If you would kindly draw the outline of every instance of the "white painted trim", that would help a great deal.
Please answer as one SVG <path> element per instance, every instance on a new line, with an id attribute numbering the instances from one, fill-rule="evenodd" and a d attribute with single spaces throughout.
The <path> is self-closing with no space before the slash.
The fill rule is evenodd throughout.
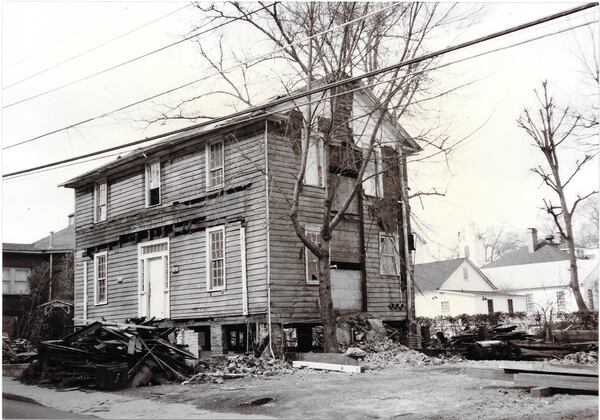
<path id="1" fill-rule="evenodd" d="M 248 300 L 247 277 L 247 272 L 246 249 L 246 229 L 244 226 L 240 226 L 239 234 L 240 238 L 241 269 L 242 283 L 242 314 L 246 317 L 248 314 Z"/>
<path id="2" fill-rule="evenodd" d="M 141 274 L 146 274 L 148 271 L 148 267 L 147 260 L 153 258 L 162 257 L 167 279 L 168 289 L 163 288 L 164 302 L 164 307 L 165 319 L 170 317 L 170 288 L 171 284 L 170 273 L 170 237 L 138 243 L 138 312 L 138 316 L 149 316 L 148 312 L 149 306 L 149 301 L 147 276 Z M 150 253 L 142 254 L 142 248 L 163 243 L 167 244 L 166 250 Z M 146 302 L 146 313 L 143 313 L 142 308 L 142 303 L 144 299 Z M 142 283 L 144 290 L 142 293 Z M 165 261 L 165 256 L 168 259 Z"/>
<path id="3" fill-rule="evenodd" d="M 108 263 L 108 251 L 101 251 L 103 252 L 98 252 L 94 254 L 94 306 L 105 305 L 108 303 L 108 271 L 109 264 Z M 106 263 L 106 300 L 102 302 L 98 302 L 98 270 L 97 261 L 99 256 L 104 256 Z"/>
<path id="4" fill-rule="evenodd" d="M 146 208 L 158 206 L 162 203 L 162 178 L 161 180 L 162 165 L 160 159 L 154 159 L 147 162 L 144 169 L 145 189 L 144 191 L 145 195 L 145 206 Z M 159 167 L 158 173 L 159 195 L 159 200 L 157 204 L 149 205 L 150 196 L 150 190 L 149 179 L 151 171 L 151 166 L 157 162 Z"/>
<path id="5" fill-rule="evenodd" d="M 391 276 L 398 277 L 401 273 L 401 261 L 399 253 L 400 251 L 399 237 L 397 233 L 389 233 L 380 231 L 378 235 L 379 261 L 379 274 L 383 276 Z M 382 265 L 381 261 L 383 248 L 381 241 L 382 237 L 389 237 L 390 235 L 394 241 L 394 252 L 393 256 L 397 272 L 392 274 L 382 272 Z"/>
<path id="6" fill-rule="evenodd" d="M 105 221 L 108 217 L 108 184 L 107 179 L 104 179 L 94 183 L 93 190 L 93 223 L 100 223 Z M 105 192 L 106 210 L 105 219 L 98 220 L 98 216 L 97 212 L 98 208 L 98 199 L 99 185 L 104 184 L 106 185 Z"/>
<path id="7" fill-rule="evenodd" d="M 315 281 L 309 280 L 308 275 L 308 256 L 311 252 L 308 247 L 304 246 L 304 258 L 305 262 L 304 266 L 305 270 L 305 285 L 319 285 L 319 280 Z M 305 234 L 308 232 L 320 234 L 321 226 L 316 224 L 304 224 L 304 228 Z"/>
<path id="8" fill-rule="evenodd" d="M 205 150 L 205 175 L 206 191 L 211 191 L 220 189 L 224 187 L 225 183 L 225 142 L 223 138 L 219 140 L 206 143 Z M 221 184 L 212 186 L 210 184 L 210 174 L 211 170 L 210 159 L 210 146 L 218 143 L 222 144 L 221 151 L 222 149 L 222 168 L 223 176 Z"/>
<path id="9" fill-rule="evenodd" d="M 83 319 L 85 323 L 87 323 L 88 313 L 88 261 L 83 261 Z"/>
<path id="10" fill-rule="evenodd" d="M 207 291 L 217 291 L 226 290 L 227 282 L 227 277 L 226 273 L 227 267 L 227 259 L 226 257 L 227 253 L 226 238 L 227 240 L 225 225 L 217 225 L 219 226 L 210 227 L 206 229 L 206 285 Z M 210 232 L 220 231 L 218 230 L 222 230 L 223 234 L 223 286 L 219 287 L 211 287 L 211 273 L 210 264 L 211 260 L 210 257 L 211 253 Z"/>

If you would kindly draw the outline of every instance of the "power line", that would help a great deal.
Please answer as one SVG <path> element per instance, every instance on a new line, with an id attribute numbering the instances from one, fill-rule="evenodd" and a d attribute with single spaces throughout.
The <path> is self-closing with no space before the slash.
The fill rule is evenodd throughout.
<path id="1" fill-rule="evenodd" d="M 236 17 L 235 19 L 225 22 L 203 31 L 194 34 L 172 43 L 127 60 L 118 64 L 109 67 L 83 77 L 39 93 L 16 101 L 2 107 L 4 109 L 29 101 L 71 86 L 81 82 L 132 63 L 182 43 L 202 35 L 220 28 L 241 19 L 243 17 Z M 275 2 L 243 15 L 247 17 L 276 4 L 278 2 Z"/>
<path id="2" fill-rule="evenodd" d="M 294 45 L 298 45 L 309 41 L 314 38 L 365 19 L 397 5 L 398 4 L 394 4 L 371 13 L 320 32 L 301 40 L 292 43 L 268 53 L 254 57 L 243 62 L 231 66 L 223 70 L 215 72 L 197 79 L 167 90 L 142 99 L 115 109 L 83 120 L 58 129 L 53 130 L 31 138 L 3 147 L 2 150 L 8 149 L 40 139 L 59 132 L 67 130 L 110 115 L 165 95 L 209 79 L 222 73 L 225 73 L 243 65 L 247 65 L 252 62 L 263 59 Z"/>
<path id="3" fill-rule="evenodd" d="M 362 79 L 388 72 L 405 66 L 423 61 L 477 44 L 553 20 L 579 12 L 598 5 L 598 3 L 591 3 L 555 14 L 533 21 L 491 34 L 428 54 L 376 70 L 328 84 L 272 101 L 267 104 L 256 106 L 224 116 L 215 118 L 205 122 L 127 143 L 82 155 L 18 171 L 3 175 L 3 178 L 14 176 L 39 170 L 110 152 L 163 138 L 167 136 L 180 133 L 241 116 L 250 114 L 290 102 L 303 97 L 322 92 L 347 84 L 356 82 Z M 243 122 L 261 118 L 271 113 L 267 112 L 252 117 Z M 539 38 L 556 34 L 556 33 L 537 37 L 528 42 Z M 557 33 L 564 32 L 573 28 L 568 28 Z M 282 109 L 271 114 L 282 112 Z M 581 26 L 595 22 L 590 22 Z M 522 42 L 514 45 L 520 45 Z"/>
<path id="4" fill-rule="evenodd" d="M 96 45 L 84 51 L 36 72 L 7 86 L 3 87 L 3 90 L 13 87 L 58 67 L 92 52 L 111 43 L 135 32 L 172 15 L 192 5 L 192 3 L 189 3 L 184 6 L 177 9 L 143 24 L 122 34 Z"/>

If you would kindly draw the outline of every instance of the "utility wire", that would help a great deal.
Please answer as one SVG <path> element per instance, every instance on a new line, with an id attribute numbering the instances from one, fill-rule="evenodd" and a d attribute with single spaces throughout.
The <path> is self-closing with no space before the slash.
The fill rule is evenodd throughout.
<path id="1" fill-rule="evenodd" d="M 223 70 L 212 73 L 195 80 L 191 81 L 170 89 L 142 99 L 115 109 L 80 121 L 64 127 L 50 131 L 34 137 L 3 147 L 2 150 L 8 149 L 40 139 L 47 136 L 85 124 L 94 120 L 102 118 L 154 99 L 209 79 L 232 70 L 243 65 L 247 65 L 254 61 L 261 60 L 279 52 L 283 51 L 291 46 L 302 44 L 312 39 L 325 34 L 365 19 L 382 12 L 392 7 L 398 6 L 394 3 L 393 5 L 383 8 L 371 13 L 328 29 L 298 41 L 286 45 L 271 52 L 251 58 L 242 63 L 235 64 Z"/>
<path id="2" fill-rule="evenodd" d="M 266 104 L 249 108 L 245 110 L 212 119 L 209 121 L 131 142 L 82 155 L 18 171 L 3 175 L 3 178 L 19 175 L 110 152 L 163 138 L 167 136 L 191 130 L 247 114 L 263 111 L 260 115 L 255 115 L 246 120 L 237 122 L 243 122 L 263 118 L 267 115 L 283 112 L 279 110 L 271 112 L 264 112 L 265 109 L 289 102 L 293 102 L 297 99 L 357 81 L 402 67 L 413 64 L 492 39 L 569 15 L 598 5 L 598 3 L 590 3 L 585 5 L 549 16 L 501 31 L 434 52 L 360 75 L 324 85 L 313 89 L 278 99 Z M 540 36 L 515 44 L 519 45 L 549 36 L 575 29 L 576 28 L 568 28 L 554 33 Z M 493 50 L 488 53 L 511 47 L 511 46 Z M 370 86 L 363 86 L 354 90 L 364 89 Z M 589 22 L 576 27 L 596 23 Z M 449 63 L 439 67 L 451 65 Z M 458 61 L 464 61 L 469 58 L 466 58 Z M 475 56 L 485 55 L 481 53 Z M 325 99 L 320 97 L 319 101 Z M 290 109 L 297 107 L 293 105 Z"/>
<path id="3" fill-rule="evenodd" d="M 192 3 L 189 3 L 184 6 L 170 12 L 164 15 L 147 22 L 124 33 L 101 43 L 94 46 L 86 50 L 36 72 L 7 86 L 3 87 L 3 91 L 20 84 L 42 74 L 47 72 L 96 50 L 124 37 L 153 24 L 174 14 L 192 5 Z"/>
<path id="4" fill-rule="evenodd" d="M 215 30 L 241 19 L 242 17 L 235 17 L 237 18 L 225 22 L 205 30 L 183 38 L 179 40 L 143 54 L 83 77 L 53 88 L 8 104 L 2 107 L 4 109 L 26 102 L 71 86 L 108 72 L 137 61 L 187 41 L 195 38 L 199 36 Z M 246 14 L 243 17 L 247 17 L 276 4 L 278 2 L 274 2 Z"/>

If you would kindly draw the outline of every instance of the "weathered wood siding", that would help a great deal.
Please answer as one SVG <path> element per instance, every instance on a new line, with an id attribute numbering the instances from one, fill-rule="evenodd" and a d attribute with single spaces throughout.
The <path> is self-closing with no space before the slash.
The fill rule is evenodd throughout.
<path id="1" fill-rule="evenodd" d="M 83 316 L 83 261 L 88 260 L 88 318 L 124 319 L 138 314 L 138 243 L 119 243 L 122 235 L 168 226 L 187 220 L 202 220 L 200 230 L 170 235 L 170 266 L 178 266 L 180 272 L 171 274 L 170 310 L 172 319 L 201 318 L 242 315 L 241 266 L 239 231 L 243 219 L 246 225 L 247 276 L 250 315 L 266 313 L 266 245 L 263 129 L 258 129 L 254 132 L 230 137 L 225 141 L 225 186 L 223 191 L 206 192 L 206 168 L 205 141 L 198 140 L 149 155 L 148 160 L 159 157 L 161 161 L 161 204 L 150 208 L 145 207 L 144 161 L 116 175 L 108 177 L 108 216 L 105 222 L 93 223 L 93 186 L 89 185 L 76 189 L 76 266 L 75 270 L 76 318 Z M 226 224 L 227 287 L 225 291 L 206 292 L 206 239 L 204 227 Z M 108 304 L 94 306 L 92 256 L 81 257 L 81 250 L 105 249 L 108 244 Z M 116 276 L 123 276 L 122 284 L 116 283 Z"/>
<path id="2" fill-rule="evenodd" d="M 294 179 L 298 170 L 300 155 L 294 152 L 290 139 L 272 132 L 269 134 L 270 210 L 271 294 L 273 317 L 282 322 L 299 322 L 309 319 L 314 320 L 319 318 L 318 285 L 306 285 L 305 276 L 304 247 L 294 232 L 289 216 L 290 204 L 293 194 Z M 369 215 L 369 207 L 372 202 L 364 199 L 364 218 L 367 250 L 366 256 L 368 311 L 386 320 L 402 320 L 406 318 L 406 310 L 390 309 L 389 304 L 407 304 L 401 293 L 399 281 L 396 276 L 380 276 L 379 271 L 379 229 L 376 222 Z M 360 251 L 357 216 L 350 216 L 340 223 L 333 234 L 331 249 L 331 260 L 357 264 L 360 260 Z M 301 223 L 321 225 L 322 219 L 324 188 L 304 186 L 301 194 L 299 219 Z M 344 191 L 347 185 L 342 183 Z"/>

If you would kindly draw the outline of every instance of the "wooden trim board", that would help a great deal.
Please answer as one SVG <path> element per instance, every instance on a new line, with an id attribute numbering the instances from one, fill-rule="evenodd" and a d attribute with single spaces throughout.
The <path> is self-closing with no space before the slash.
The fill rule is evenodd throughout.
<path id="1" fill-rule="evenodd" d="M 350 373 L 362 373 L 362 367 L 360 366 L 345 365 L 328 363 L 313 362 L 303 361 L 293 361 L 292 366 L 296 368 L 300 368 L 305 367 L 314 369 L 325 370 L 329 370 Z"/>
<path id="2" fill-rule="evenodd" d="M 513 381 L 513 373 L 506 373 L 503 369 L 497 368 L 480 368 L 468 367 L 464 369 L 464 373 L 469 377 L 494 380 Z"/>
<path id="3" fill-rule="evenodd" d="M 552 364 L 545 362 L 517 362 L 505 361 L 500 364 L 501 369 L 517 372 L 546 373 L 550 374 L 567 375 L 590 377 L 598 377 L 598 367 L 582 366 L 568 366 Z"/>
<path id="4" fill-rule="evenodd" d="M 596 378 L 576 377 L 561 375 L 540 374 L 524 373 L 519 373 L 514 375 L 514 381 L 515 385 L 538 387 L 547 387 L 561 389 L 568 389 L 590 391 L 598 391 L 598 381 Z"/>

